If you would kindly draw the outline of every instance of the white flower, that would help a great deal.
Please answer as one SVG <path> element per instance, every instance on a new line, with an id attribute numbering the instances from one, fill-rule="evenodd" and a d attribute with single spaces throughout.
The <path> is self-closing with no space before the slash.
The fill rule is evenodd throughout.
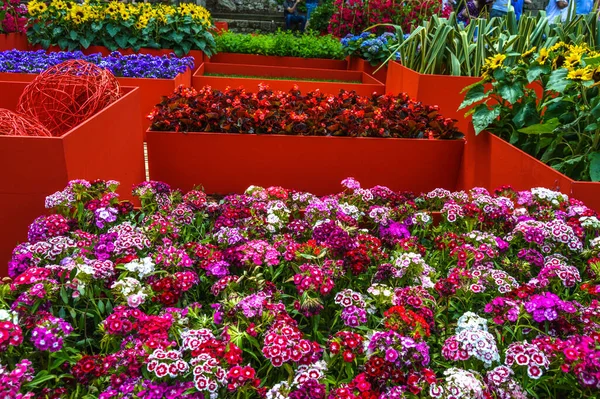
<path id="1" fill-rule="evenodd" d="M 473 330 L 488 331 L 487 320 L 478 316 L 478 315 L 472 312 L 466 312 L 458 319 L 456 333 L 458 334 L 464 330 Z"/>
<path id="2" fill-rule="evenodd" d="M 18 314 L 15 312 L 10 310 L 0 309 L 0 321 L 10 321 L 14 324 L 18 324 Z"/>
<path id="3" fill-rule="evenodd" d="M 134 260 L 124 265 L 124 268 L 129 271 L 137 274 L 141 279 L 148 275 L 154 272 L 155 265 L 151 257 L 144 257 L 146 258 L 138 259 Z"/>

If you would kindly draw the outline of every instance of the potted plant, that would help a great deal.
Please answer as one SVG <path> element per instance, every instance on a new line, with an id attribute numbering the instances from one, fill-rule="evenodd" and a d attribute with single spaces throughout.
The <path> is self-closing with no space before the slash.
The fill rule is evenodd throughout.
<path id="1" fill-rule="evenodd" d="M 244 190 L 249 184 L 284 185 L 300 190 L 309 190 L 318 194 L 333 193 L 341 176 L 352 174 L 368 185 L 385 184 L 396 190 L 426 191 L 436 187 L 454 187 L 457 181 L 464 143 L 452 120 L 442 117 L 434 108 L 410 100 L 406 95 L 394 96 L 364 97 L 344 91 L 332 96 L 317 92 L 302 94 L 297 87 L 288 92 L 276 92 L 262 85 L 257 93 L 238 89 L 221 92 L 209 87 L 198 90 L 181 88 L 172 96 L 157 106 L 152 115 L 153 124 L 147 134 L 149 171 L 152 179 L 164 181 L 177 188 L 188 189 L 201 183 L 207 192 L 224 194 Z"/>
<path id="2" fill-rule="evenodd" d="M 25 50 L 28 46 L 26 34 L 27 14 L 27 7 L 18 0 L 0 0 L 0 51 L 12 49 L 16 49 Z"/>
<path id="3" fill-rule="evenodd" d="M 206 60 L 207 63 L 220 63 L 254 65 L 342 70 L 347 69 L 347 62 L 344 58 L 341 45 L 337 39 L 331 36 L 321 36 L 311 31 L 300 35 L 296 35 L 288 31 L 278 31 L 272 34 L 246 34 L 230 32 L 223 32 L 215 37 L 217 53 Z"/>
<path id="4" fill-rule="evenodd" d="M 28 32 L 28 37 L 31 44 L 40 46 L 45 49 L 56 46 L 64 50 L 87 49 L 91 46 L 105 47 L 107 52 L 128 50 L 139 53 L 143 49 L 149 53 L 158 52 L 152 55 L 162 55 L 164 50 L 182 56 L 195 50 L 211 56 L 215 50 L 215 42 L 211 33 L 212 27 L 209 12 L 203 7 L 193 4 L 184 3 L 177 6 L 145 3 L 130 4 L 115 2 L 97 2 L 81 4 L 71 0 L 65 0 L 65 6 L 55 3 L 46 4 L 37 0 L 29 1 L 29 12 L 31 28 Z M 196 61 L 198 65 L 203 59 L 198 55 Z M 96 47 L 92 51 L 101 50 Z"/>
<path id="5" fill-rule="evenodd" d="M 571 45 L 559 42 L 554 45 L 525 53 L 520 57 L 521 62 L 509 67 L 505 64 L 506 56 L 500 55 L 490 59 L 485 66 L 483 79 L 468 90 L 463 105 L 475 105 L 469 112 L 472 116 L 475 135 L 487 130 L 493 136 L 490 157 L 492 164 L 491 175 L 495 178 L 502 176 L 506 183 L 518 178 L 520 189 L 542 184 L 535 170 L 545 170 L 545 174 L 560 181 L 559 188 L 566 193 L 586 201 L 590 206 L 600 209 L 600 128 L 596 125 L 600 114 L 600 98 L 595 82 L 600 81 L 598 54 L 583 45 Z M 497 152 L 518 154 L 521 159 L 526 153 L 530 155 L 526 161 L 520 161 L 523 167 L 520 171 L 504 167 L 509 163 L 514 166 L 516 162 L 501 162 L 494 157 Z M 531 84 L 537 85 L 541 89 L 533 90 Z M 503 161 L 510 161 L 510 156 L 505 156 Z M 489 184 L 497 184 L 496 179 Z"/>

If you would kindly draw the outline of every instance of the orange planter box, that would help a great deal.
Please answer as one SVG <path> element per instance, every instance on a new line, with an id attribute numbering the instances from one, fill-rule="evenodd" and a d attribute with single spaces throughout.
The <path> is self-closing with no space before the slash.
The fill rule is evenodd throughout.
<path id="1" fill-rule="evenodd" d="M 395 61 L 390 61 L 388 65 L 386 83 L 386 93 L 397 94 L 403 92 L 409 95 L 411 98 L 426 104 L 438 105 L 440 109 L 440 113 L 446 117 L 459 120 L 457 126 L 461 131 L 465 131 L 468 127 L 468 121 L 464 118 L 465 110 L 457 110 L 464 99 L 464 93 L 460 93 L 464 88 L 481 80 L 477 77 L 421 74 L 410 69 Z"/>
<path id="2" fill-rule="evenodd" d="M 210 57 L 205 57 L 205 63 L 221 63 L 234 64 L 255 65 L 274 66 L 300 68 L 329 69 L 344 70 L 348 69 L 348 60 L 341 60 L 314 58 L 288 57 L 235 53 L 218 53 Z"/>
<path id="3" fill-rule="evenodd" d="M 188 69 L 185 73 L 179 74 L 173 79 L 136 78 L 118 77 L 117 79 L 122 86 L 139 87 L 140 111 L 140 117 L 143 133 L 149 128 L 151 122 L 147 118 L 149 114 L 160 101 L 162 96 L 168 96 L 172 94 L 175 89 L 181 85 L 191 87 L 191 70 Z M 0 73 L 0 81 L 8 81 L 31 82 L 38 74 L 6 73 Z"/>
<path id="4" fill-rule="evenodd" d="M 175 52 L 170 49 L 160 49 L 142 48 L 137 52 L 132 49 L 128 48 L 126 49 L 118 49 L 119 52 L 124 55 L 139 54 L 148 54 L 156 56 L 168 55 Z M 100 53 L 104 56 L 108 56 L 112 51 L 103 46 L 91 46 L 86 49 L 81 48 L 77 49 L 87 55 Z M 198 68 L 204 61 L 204 53 L 200 50 L 191 50 L 186 56 L 194 57 L 194 68 Z M 64 51 L 58 46 L 51 46 L 45 51 L 50 52 L 55 52 Z M 41 45 L 34 45 L 24 49 L 35 50 L 45 50 Z"/>
<path id="5" fill-rule="evenodd" d="M 28 44 L 27 38 L 26 34 L 22 33 L 10 33 L 6 34 L 0 34 L 0 51 L 13 50 L 13 49 L 20 50 L 27 50 L 29 45 Z"/>
<path id="6" fill-rule="evenodd" d="M 426 140 L 414 139 L 263 135 L 215 133 L 182 133 L 147 131 L 147 138 L 150 179 L 166 182 L 177 189 L 189 190 L 200 183 L 210 194 L 243 193 L 250 185 L 271 186 L 281 186 L 292 189 L 307 191 L 317 195 L 339 193 L 341 180 L 349 176 L 356 178 L 366 187 L 383 184 L 394 190 L 407 190 L 417 192 L 425 192 L 440 186 L 450 190 L 455 189 L 464 145 L 464 140 Z"/>
<path id="7" fill-rule="evenodd" d="M 365 72 L 379 81 L 385 84 L 387 79 L 387 66 L 383 65 L 380 69 L 379 66 L 373 66 L 367 61 L 361 58 L 352 56 L 348 58 L 348 69 L 353 70 Z"/>
<path id="8" fill-rule="evenodd" d="M 132 199 L 131 186 L 145 180 L 143 138 L 140 119 L 130 115 L 139 113 L 140 89 L 124 86 L 124 95 L 117 101 L 60 137 L 26 137 L 4 136 L 0 137 L 0 228 L 0 277 L 7 274 L 7 263 L 16 244 L 25 240 L 28 226 L 37 216 L 45 213 L 44 204 L 46 196 L 63 189 L 71 179 L 113 179 L 121 182 L 119 193 L 124 198 Z M 23 82 L 0 82 L 0 108 L 15 110 L 19 97 L 27 84 Z"/>
<path id="9" fill-rule="evenodd" d="M 385 85 L 363 72 L 357 71 L 319 69 L 264 66 L 233 64 L 205 63 L 193 74 L 192 82 L 193 88 L 200 89 L 205 86 L 210 86 L 214 89 L 224 90 L 228 87 L 236 88 L 243 87 L 254 91 L 260 83 L 268 84 L 271 89 L 287 92 L 295 85 L 304 93 L 319 89 L 322 93 L 337 94 L 342 89 L 355 92 L 359 95 L 370 96 L 375 92 L 380 94 L 384 93 Z M 242 78 L 223 76 L 205 76 L 205 73 L 213 73 L 231 75 L 263 76 L 266 78 Z M 311 81 L 296 80 L 295 78 L 341 80 L 341 82 Z M 281 78 L 290 76 L 290 80 L 270 80 L 269 77 Z M 352 83 L 357 80 L 362 83 Z"/>
<path id="10" fill-rule="evenodd" d="M 462 177 L 458 187 L 465 189 L 477 186 L 485 187 L 491 190 L 503 185 L 509 185 L 518 190 L 525 190 L 537 187 L 544 187 L 561 192 L 582 201 L 591 208 L 600 212 L 600 183 L 594 182 L 579 182 L 568 177 L 500 138 L 488 132 L 483 132 L 475 137 L 472 128 L 466 133 L 467 141 L 465 148 L 465 159 L 469 151 L 479 154 L 474 159 L 474 168 L 471 175 L 465 180 L 464 176 L 465 170 L 461 172 Z M 467 179 L 469 183 L 465 184 Z"/>

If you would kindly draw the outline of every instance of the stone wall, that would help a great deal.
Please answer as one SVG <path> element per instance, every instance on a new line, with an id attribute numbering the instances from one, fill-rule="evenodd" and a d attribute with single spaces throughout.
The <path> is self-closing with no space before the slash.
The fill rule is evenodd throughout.
<path id="1" fill-rule="evenodd" d="M 275 14 L 283 13 L 283 7 L 279 4 L 277 0 L 207 0 L 206 5 L 209 10 L 214 13 L 239 13 L 240 16 L 247 14 L 263 15 L 272 13 Z"/>

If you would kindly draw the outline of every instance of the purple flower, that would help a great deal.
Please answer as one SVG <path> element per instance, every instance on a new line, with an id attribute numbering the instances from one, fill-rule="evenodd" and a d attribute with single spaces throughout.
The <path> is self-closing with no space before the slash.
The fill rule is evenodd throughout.
<path id="1" fill-rule="evenodd" d="M 104 228 L 105 223 L 111 223 L 117 220 L 118 210 L 115 208 L 110 207 L 106 208 L 107 207 L 102 207 L 95 210 L 96 226 L 101 229 Z"/>
<path id="2" fill-rule="evenodd" d="M 84 55 L 81 51 L 68 52 L 64 51 L 46 53 L 44 50 L 32 51 L 9 50 L 0 53 L 0 72 L 19 73 L 40 73 L 52 66 L 57 65 L 67 60 L 78 59 L 92 63 L 110 71 L 117 77 L 152 78 L 174 79 L 179 73 L 184 73 L 195 65 L 193 57 L 176 58 L 175 54 L 159 56 L 144 54 L 123 55 L 115 51 L 105 58 L 100 53 L 88 55 Z"/>
<path id="3" fill-rule="evenodd" d="M 406 238 L 410 237 L 410 233 L 406 226 L 402 223 L 394 221 L 390 221 L 387 226 L 380 226 L 380 234 L 381 238 L 393 241 L 400 239 Z"/>

